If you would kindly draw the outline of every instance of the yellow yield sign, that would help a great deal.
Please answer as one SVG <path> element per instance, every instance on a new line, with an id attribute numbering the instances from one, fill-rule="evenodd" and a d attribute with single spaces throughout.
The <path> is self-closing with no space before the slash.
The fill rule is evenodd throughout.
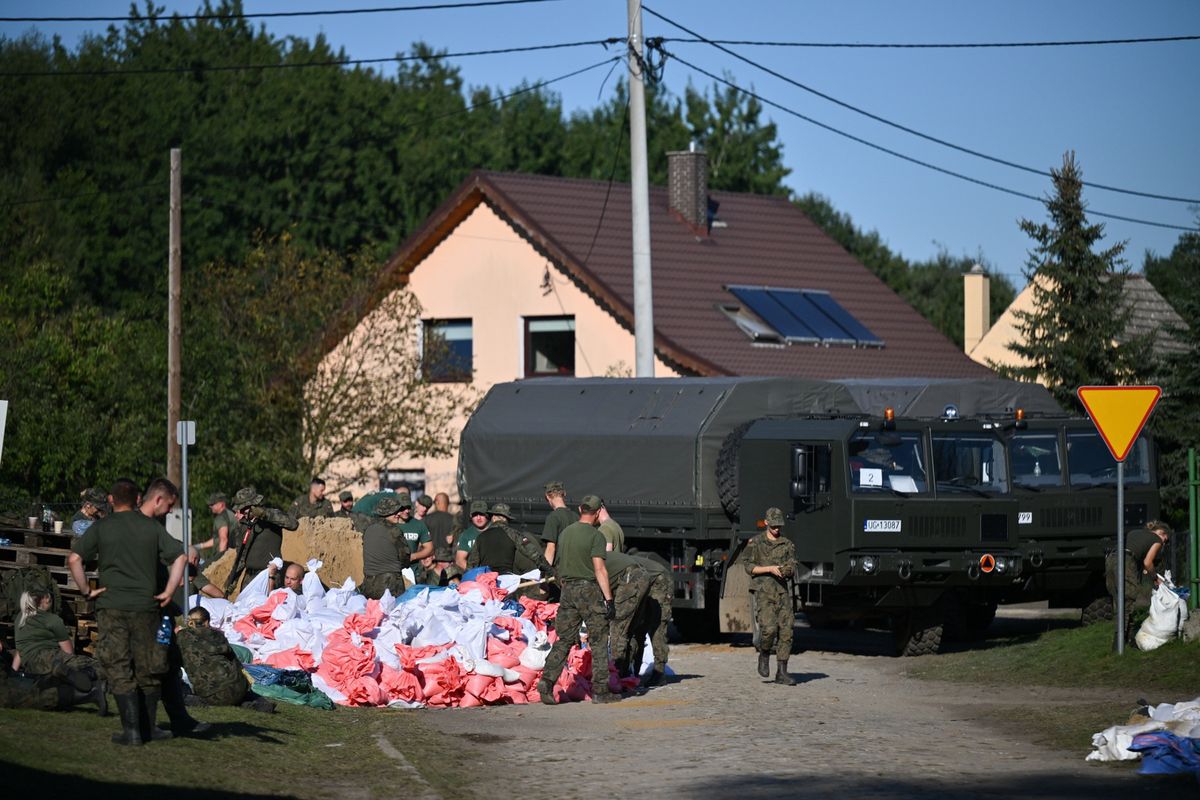
<path id="1" fill-rule="evenodd" d="M 1076 393 L 1116 462 L 1124 461 L 1137 437 L 1142 430 L 1161 396 L 1161 388 L 1157 386 L 1083 386 Z"/>

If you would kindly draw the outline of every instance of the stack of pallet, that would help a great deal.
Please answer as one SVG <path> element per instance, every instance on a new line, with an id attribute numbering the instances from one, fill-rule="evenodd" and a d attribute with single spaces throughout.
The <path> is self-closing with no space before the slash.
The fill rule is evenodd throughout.
<path id="1" fill-rule="evenodd" d="M 0 525 L 0 540 L 9 540 L 9 544 L 0 544 L 0 570 L 13 570 L 30 566 L 45 567 L 58 585 L 62 601 L 60 615 L 76 640 L 76 652 L 93 653 L 96 629 L 94 602 L 87 600 L 70 575 L 67 560 L 74 537 L 70 532 L 56 533 Z M 6 642 L 12 642 L 14 620 L 0 619 L 0 635 Z M 97 574 L 91 570 L 85 574 L 93 584 Z"/>

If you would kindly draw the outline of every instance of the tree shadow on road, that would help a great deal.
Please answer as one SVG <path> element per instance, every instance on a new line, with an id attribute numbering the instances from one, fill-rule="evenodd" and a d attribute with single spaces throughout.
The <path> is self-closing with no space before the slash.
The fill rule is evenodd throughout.
<path id="1" fill-rule="evenodd" d="M 213 800 L 236 797 L 250 799 L 272 797 L 279 800 L 280 795 L 264 795 L 170 785 L 99 781 L 68 774 L 61 774 L 6 762 L 0 761 L 0 773 L 6 796 L 52 796 L 96 798 L 119 797 L 123 800 L 160 800 L 168 796 L 174 800 Z"/>

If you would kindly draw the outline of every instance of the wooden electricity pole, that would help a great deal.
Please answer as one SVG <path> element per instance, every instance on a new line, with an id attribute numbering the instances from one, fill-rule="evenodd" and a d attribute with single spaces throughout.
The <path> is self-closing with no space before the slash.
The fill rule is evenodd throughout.
<path id="1" fill-rule="evenodd" d="M 181 451 L 176 439 L 176 430 L 181 412 L 181 149 L 173 148 L 170 152 L 170 212 L 169 233 L 168 328 L 167 469 L 167 476 L 177 487 L 182 483 Z"/>

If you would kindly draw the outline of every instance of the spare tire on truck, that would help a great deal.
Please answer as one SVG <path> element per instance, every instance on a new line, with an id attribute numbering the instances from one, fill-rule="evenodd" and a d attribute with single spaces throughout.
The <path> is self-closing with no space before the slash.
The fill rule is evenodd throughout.
<path id="1" fill-rule="evenodd" d="M 716 480 L 719 499 L 724 510 L 735 520 L 739 517 L 740 507 L 738 477 L 738 452 L 746 432 L 755 421 L 751 420 L 737 426 L 724 438 L 716 464 Z"/>

